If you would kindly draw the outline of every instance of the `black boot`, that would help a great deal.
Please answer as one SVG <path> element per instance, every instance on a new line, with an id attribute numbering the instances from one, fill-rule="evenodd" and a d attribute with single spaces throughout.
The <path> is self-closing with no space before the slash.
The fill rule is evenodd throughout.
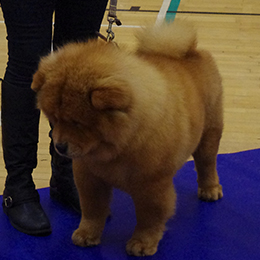
<path id="1" fill-rule="evenodd" d="M 53 141 L 51 141 L 50 148 L 50 153 L 52 158 L 51 161 L 52 175 L 50 181 L 50 197 L 68 206 L 74 210 L 79 213 L 81 213 L 78 193 L 76 187 L 74 183 L 72 168 L 72 161 L 65 157 L 59 155 L 55 150 L 53 145 Z M 50 135 L 51 137 L 51 132 Z"/>
<path id="2" fill-rule="evenodd" d="M 50 223 L 40 204 L 39 195 L 36 189 L 31 176 L 33 170 L 37 164 L 37 152 L 39 121 L 39 112 L 35 107 L 35 93 L 29 88 L 20 88 L 12 85 L 2 80 L 2 140 L 4 159 L 7 171 L 7 175 L 3 197 L 3 207 L 4 211 L 9 218 L 11 224 L 20 231 L 32 235 L 46 235 L 51 233 Z"/>
<path id="3" fill-rule="evenodd" d="M 24 195 L 20 196 L 12 195 L 7 195 L 9 194 L 7 189 L 5 189 L 3 197 L 3 208 L 4 212 L 8 217 L 11 225 L 19 231 L 25 233 L 29 235 L 42 236 L 49 235 L 51 232 L 51 228 L 50 223 L 47 216 L 44 211 L 40 203 L 39 195 L 36 190 L 30 190 L 31 193 L 29 197 L 25 197 Z"/>

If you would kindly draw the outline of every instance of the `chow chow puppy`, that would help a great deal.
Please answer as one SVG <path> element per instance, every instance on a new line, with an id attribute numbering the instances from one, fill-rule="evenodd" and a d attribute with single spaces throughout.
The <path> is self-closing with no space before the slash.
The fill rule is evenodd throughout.
<path id="1" fill-rule="evenodd" d="M 132 237 L 128 242 L 126 248 L 128 254 L 137 256 L 152 255 L 156 253 L 159 242 L 162 238 L 167 220 L 174 214 L 176 197 L 172 179 L 178 169 L 193 155 L 198 175 L 198 197 L 203 200 L 212 201 L 220 199 L 223 195 L 216 168 L 216 158 L 223 127 L 222 108 L 222 93 L 221 78 L 212 56 L 207 51 L 196 49 L 196 32 L 185 22 L 176 22 L 141 30 L 137 36 L 138 46 L 134 53 L 129 53 L 109 43 L 94 41 L 83 43 L 72 43 L 43 58 L 33 78 L 32 89 L 36 91 L 38 108 L 42 110 L 53 126 L 53 139 L 57 153 L 72 158 L 75 182 L 79 193 L 82 215 L 78 229 L 72 235 L 73 243 L 80 246 L 93 246 L 100 243 L 102 231 L 110 211 L 109 206 L 113 186 L 130 194 L 135 204 L 137 223 Z"/>

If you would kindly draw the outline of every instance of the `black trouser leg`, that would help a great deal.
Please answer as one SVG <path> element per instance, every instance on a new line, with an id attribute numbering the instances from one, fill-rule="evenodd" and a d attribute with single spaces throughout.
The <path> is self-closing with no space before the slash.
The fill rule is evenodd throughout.
<path id="1" fill-rule="evenodd" d="M 58 46 L 60 46 L 66 43 L 74 41 L 86 41 L 92 38 L 96 38 L 95 32 L 99 31 L 102 21 L 108 0 L 57 0 L 55 8 L 55 17 L 54 36 L 53 40 L 54 44 L 54 50 Z"/>
<path id="2" fill-rule="evenodd" d="M 103 17 L 107 3 L 107 0 L 57 0 L 55 8 L 55 24 L 53 44 L 54 44 L 54 49 L 69 42 L 76 41 L 86 41 L 92 38 L 96 38 L 95 32 L 99 30 Z M 50 147 L 52 174 L 50 182 L 50 191 L 51 197 L 57 199 L 65 204 L 69 205 L 77 211 L 80 211 L 80 208 L 78 194 L 73 179 L 72 168 L 72 164 L 70 159 L 60 156 L 55 150 L 52 141 Z M 50 136 L 51 138 L 51 131 Z"/>
<path id="3" fill-rule="evenodd" d="M 1 0 L 1 5 L 5 21 L 7 31 L 8 49 L 8 62 L 4 80 L 2 83 L 2 140 L 4 159 L 7 171 L 7 175 L 3 200 L 3 209 L 8 216 L 11 224 L 20 231 L 28 234 L 37 235 L 49 234 L 51 230 L 49 221 L 40 204 L 38 192 L 35 189 L 31 174 L 37 163 L 37 150 L 39 118 L 39 112 L 35 107 L 35 95 L 30 88 L 33 73 L 35 72 L 41 55 L 45 55 L 50 51 L 52 28 L 52 18 L 54 7 L 53 0 L 48 0 L 44 1 L 38 0 Z"/>

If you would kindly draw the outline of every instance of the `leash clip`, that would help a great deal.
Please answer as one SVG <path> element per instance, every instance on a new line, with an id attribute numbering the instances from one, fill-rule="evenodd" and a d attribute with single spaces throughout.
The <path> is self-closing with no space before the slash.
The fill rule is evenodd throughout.
<path id="1" fill-rule="evenodd" d="M 109 12 L 107 16 L 107 21 L 109 22 L 108 27 L 107 31 L 106 29 L 107 34 L 107 38 L 98 31 L 95 32 L 97 36 L 101 38 L 103 40 L 107 42 L 112 42 L 115 37 L 115 33 L 112 30 L 113 23 L 116 23 L 117 27 L 118 26 L 122 25 L 121 21 L 117 18 L 116 13 L 117 7 L 116 9 L 117 4 L 117 0 L 110 0 L 110 3 Z M 117 46 L 117 44 L 113 42 L 116 46 Z"/>
<path id="2" fill-rule="evenodd" d="M 115 35 L 113 31 L 112 30 L 112 26 L 114 22 L 114 19 L 109 19 L 108 17 L 109 26 L 108 24 L 108 29 L 106 30 L 107 34 L 107 42 L 108 42 L 112 41 L 115 37 Z"/>
<path id="3" fill-rule="evenodd" d="M 115 18 L 110 18 L 109 15 L 107 19 L 109 23 L 108 28 L 106 31 L 107 33 L 107 42 L 108 42 L 112 41 L 115 37 L 115 34 L 112 30 L 112 26 L 114 22 L 115 22 L 117 26 L 118 26 L 122 25 L 121 21 L 119 19 Z"/>
<path id="4" fill-rule="evenodd" d="M 117 6 L 117 0 L 111 0 L 110 3 L 109 12 L 107 17 L 107 21 L 109 22 L 108 28 L 106 32 L 107 32 L 107 42 L 111 42 L 115 37 L 115 35 L 113 31 L 112 30 L 112 26 L 114 22 L 115 22 L 117 26 L 118 26 L 122 25 L 121 21 L 117 18 L 116 14 Z"/>

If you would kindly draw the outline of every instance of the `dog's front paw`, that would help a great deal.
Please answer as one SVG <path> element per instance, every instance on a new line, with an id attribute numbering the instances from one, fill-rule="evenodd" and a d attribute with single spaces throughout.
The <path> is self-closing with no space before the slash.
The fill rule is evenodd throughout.
<path id="1" fill-rule="evenodd" d="M 72 240 L 75 245 L 83 247 L 90 247 L 95 246 L 99 244 L 100 244 L 100 236 L 94 235 L 95 234 L 91 234 L 87 231 L 79 228 L 76 230 L 75 230 L 72 236 Z"/>
<path id="2" fill-rule="evenodd" d="M 138 256 L 149 256 L 154 255 L 157 251 L 158 243 L 144 242 L 140 240 L 132 238 L 132 239 L 129 240 L 126 247 L 126 250 L 129 255 Z"/>
<path id="3" fill-rule="evenodd" d="M 198 195 L 199 199 L 206 201 L 215 201 L 222 198 L 223 196 L 222 187 L 223 186 L 219 185 L 218 186 L 206 188 L 199 188 L 198 191 Z"/>

